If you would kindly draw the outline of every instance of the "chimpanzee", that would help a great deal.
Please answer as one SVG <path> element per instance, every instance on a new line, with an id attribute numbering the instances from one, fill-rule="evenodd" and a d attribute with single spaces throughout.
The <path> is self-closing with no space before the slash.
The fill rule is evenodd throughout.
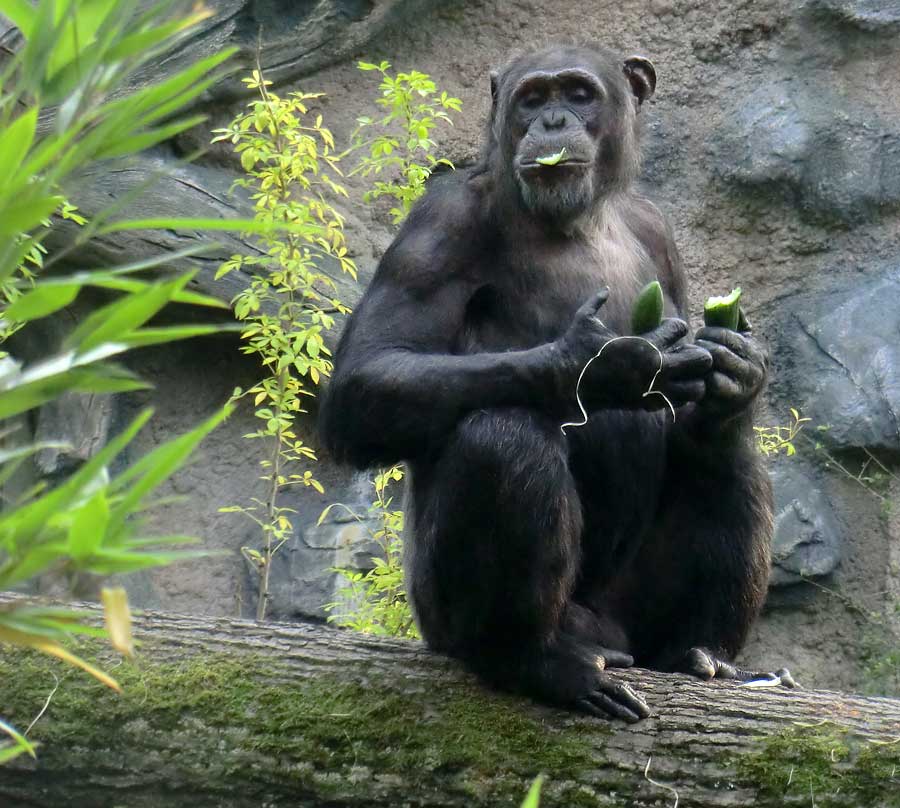
<path id="1" fill-rule="evenodd" d="M 644 699 L 606 673 L 606 667 L 636 665 L 703 676 L 750 678 L 728 663 L 741 647 L 766 593 L 772 518 L 771 485 L 752 442 L 752 409 L 767 379 L 767 358 L 743 317 L 739 332 L 705 326 L 687 341 L 685 278 L 670 229 L 659 210 L 632 189 L 638 172 L 637 115 L 656 87 L 655 69 L 645 57 L 624 59 L 598 47 L 554 46 L 513 59 L 491 82 L 493 105 L 484 151 L 476 166 L 433 181 L 386 253 L 340 341 L 320 418 L 321 436 L 335 457 L 361 468 L 405 460 L 409 470 L 405 564 L 408 591 L 421 632 L 432 648 L 459 658 L 491 684 L 585 712 L 633 721 L 650 714 Z M 656 277 L 664 288 L 666 320 L 642 339 L 609 340 L 629 332 L 632 304 L 641 288 Z M 580 419 L 575 387 L 584 366 L 609 342 L 582 378 L 578 393 L 589 414 L 587 425 L 560 430 L 562 422 Z M 644 395 L 658 371 L 653 388 L 664 395 Z"/>

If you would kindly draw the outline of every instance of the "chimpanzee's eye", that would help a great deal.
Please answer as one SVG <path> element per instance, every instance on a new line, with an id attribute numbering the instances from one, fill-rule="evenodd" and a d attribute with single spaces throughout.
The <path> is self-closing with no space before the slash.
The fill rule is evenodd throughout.
<path id="1" fill-rule="evenodd" d="M 544 94 L 537 90 L 532 90 L 525 93 L 520 99 L 519 103 L 521 107 L 527 110 L 534 110 L 540 107 L 544 102 Z"/>
<path id="2" fill-rule="evenodd" d="M 569 101 L 575 103 L 588 103 L 594 99 L 594 94 L 593 89 L 583 84 L 575 84 L 568 88 L 566 95 Z"/>

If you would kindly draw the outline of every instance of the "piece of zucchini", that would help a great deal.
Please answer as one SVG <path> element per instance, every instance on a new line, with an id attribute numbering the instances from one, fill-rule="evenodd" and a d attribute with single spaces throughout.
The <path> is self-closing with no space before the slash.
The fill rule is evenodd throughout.
<path id="1" fill-rule="evenodd" d="M 740 317 L 740 307 L 741 287 L 737 287 L 728 295 L 719 297 L 713 296 L 708 299 L 704 308 L 704 322 L 706 326 L 722 327 L 737 331 Z"/>
<path id="2" fill-rule="evenodd" d="M 646 333 L 653 330 L 659 326 L 662 320 L 664 301 L 663 292 L 659 280 L 654 280 L 645 286 L 638 295 L 632 310 L 632 333 L 637 335 Z"/>

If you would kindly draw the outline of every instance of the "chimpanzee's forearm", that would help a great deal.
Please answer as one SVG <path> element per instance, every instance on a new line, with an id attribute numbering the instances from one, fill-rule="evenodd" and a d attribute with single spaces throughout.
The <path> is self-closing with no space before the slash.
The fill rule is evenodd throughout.
<path id="1" fill-rule="evenodd" d="M 319 421 L 321 434 L 327 446 L 340 459 L 362 467 L 417 457 L 440 445 L 462 417 L 474 410 L 501 407 L 524 407 L 538 409 L 553 418 L 559 409 L 558 385 L 554 368 L 556 345 L 552 343 L 526 350 L 465 355 L 429 354 L 403 350 L 386 350 L 368 358 L 365 362 L 341 367 L 329 384 Z"/>

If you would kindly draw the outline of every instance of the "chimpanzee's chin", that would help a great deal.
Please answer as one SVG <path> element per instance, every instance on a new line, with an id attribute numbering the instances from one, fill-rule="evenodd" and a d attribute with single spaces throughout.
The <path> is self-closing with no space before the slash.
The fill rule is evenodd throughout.
<path id="1" fill-rule="evenodd" d="M 519 187 L 523 202 L 530 212 L 539 217 L 548 217 L 558 221 L 569 221 L 579 217 L 591 208 L 595 200 L 590 181 L 583 181 L 576 183 L 541 183 L 529 182 L 519 176 Z"/>

